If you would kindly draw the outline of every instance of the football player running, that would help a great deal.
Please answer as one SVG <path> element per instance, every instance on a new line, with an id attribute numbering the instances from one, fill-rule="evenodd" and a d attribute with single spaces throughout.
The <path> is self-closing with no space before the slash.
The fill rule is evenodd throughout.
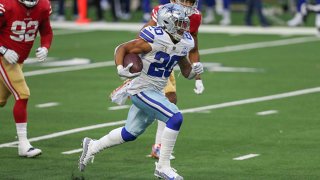
<path id="1" fill-rule="evenodd" d="M 39 155 L 43 152 L 40 149 L 32 147 L 27 137 L 27 104 L 30 94 L 30 92 L 25 80 L 22 70 L 23 63 L 28 56 L 30 52 L 38 32 L 40 32 L 41 40 L 41 46 L 36 50 L 35 54 L 39 61 L 44 61 L 46 58 L 52 41 L 53 35 L 49 19 L 49 16 L 51 12 L 51 6 L 49 0 L 0 0 L 0 32 L 1 36 L 0 41 L 0 107 L 4 107 L 11 93 L 15 99 L 13 110 L 13 114 L 16 125 L 16 129 L 19 142 L 18 147 L 18 155 L 25 157 L 34 157 Z"/>
<path id="2" fill-rule="evenodd" d="M 199 26 L 200 26 L 202 17 L 201 13 L 197 10 L 198 2 L 200 0 L 171 0 L 171 3 L 175 3 L 183 6 L 186 13 L 190 20 L 190 27 L 189 31 L 192 36 L 194 40 L 195 44 L 194 48 L 190 51 L 188 57 L 195 67 L 196 68 L 200 68 L 201 64 L 199 64 L 200 55 L 198 49 L 198 38 L 197 38 Z M 165 88 L 164 87 L 164 92 L 166 96 L 172 103 L 176 104 L 177 102 L 176 87 L 176 83 L 174 73 L 173 71 L 170 76 L 167 84 Z M 155 143 L 152 147 L 151 153 L 151 157 L 158 159 L 160 151 L 161 145 L 161 139 L 162 133 L 165 127 L 165 123 L 158 121 L 157 132 L 156 131 Z M 147 23 L 146 23 L 144 27 L 149 26 L 153 26 L 157 25 L 158 21 L 157 16 L 159 9 L 164 5 L 160 5 L 155 7 L 152 11 L 151 16 L 151 20 Z M 200 75 L 196 75 L 195 87 L 194 92 L 197 94 L 202 94 L 204 90 L 203 82 L 202 81 Z M 174 160 L 174 155 L 170 157 Z"/>
<path id="3" fill-rule="evenodd" d="M 177 106 L 169 101 L 162 92 L 175 65 L 179 65 L 183 76 L 189 79 L 193 79 L 197 74 L 201 74 L 203 70 L 202 66 L 192 66 L 186 57 L 189 51 L 194 48 L 194 39 L 188 31 L 190 26 L 188 18 L 182 6 L 175 4 L 166 4 L 159 9 L 157 17 L 159 26 L 148 26 L 142 29 L 138 38 L 120 45 L 115 52 L 115 62 L 120 76 L 132 77 L 132 73 L 123 71 L 130 71 L 123 67 L 123 59 L 125 55 L 131 53 L 140 54 L 143 64 L 143 68 L 140 75 L 133 79 L 125 88 L 133 104 L 129 110 L 125 126 L 113 130 L 103 137 L 98 140 L 87 138 L 83 138 L 83 151 L 79 161 L 79 165 L 80 171 L 84 171 L 86 166 L 96 153 L 106 148 L 109 148 L 127 142 L 135 140 L 138 136 L 142 134 L 149 125 L 156 119 L 163 121 L 167 125 L 164 129 L 161 141 L 162 145 L 159 160 L 156 165 L 154 174 L 156 177 L 173 180 L 180 180 L 184 178 L 171 167 L 170 160 L 170 156 L 174 148 L 175 144 L 183 119 L 183 117 Z"/>

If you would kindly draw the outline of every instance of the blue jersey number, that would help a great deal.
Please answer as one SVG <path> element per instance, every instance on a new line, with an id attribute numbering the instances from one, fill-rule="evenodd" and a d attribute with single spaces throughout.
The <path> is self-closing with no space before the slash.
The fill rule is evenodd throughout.
<path id="1" fill-rule="evenodd" d="M 158 52 L 157 52 L 154 58 L 155 59 L 159 61 L 152 63 L 151 63 L 147 74 L 152 76 L 159 77 L 169 77 L 174 67 L 178 62 L 181 58 L 181 56 L 177 56 L 175 55 L 171 57 L 170 56 L 170 55 L 164 52 L 160 51 Z"/>

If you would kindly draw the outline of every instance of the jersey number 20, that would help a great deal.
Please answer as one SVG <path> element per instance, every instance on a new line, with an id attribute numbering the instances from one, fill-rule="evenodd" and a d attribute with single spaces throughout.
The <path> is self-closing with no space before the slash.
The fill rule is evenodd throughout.
<path id="1" fill-rule="evenodd" d="M 178 62 L 181 58 L 181 56 L 173 55 L 171 58 L 169 54 L 161 51 L 160 51 L 158 52 L 157 52 L 154 58 L 155 59 L 159 61 L 151 63 L 147 74 L 152 76 L 159 77 L 169 77 L 174 67 Z"/>

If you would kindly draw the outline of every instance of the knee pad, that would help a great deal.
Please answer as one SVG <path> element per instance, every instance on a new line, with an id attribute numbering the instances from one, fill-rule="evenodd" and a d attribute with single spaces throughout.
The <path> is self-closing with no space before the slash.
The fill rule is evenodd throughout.
<path id="1" fill-rule="evenodd" d="M 126 127 L 123 127 L 121 133 L 122 139 L 127 142 L 130 141 L 132 141 L 136 139 L 136 137 L 130 133 L 124 128 Z"/>
<path id="2" fill-rule="evenodd" d="M 183 121 L 183 117 L 181 113 L 180 112 L 175 114 L 167 121 L 167 127 L 174 130 L 179 131 L 180 128 Z"/>

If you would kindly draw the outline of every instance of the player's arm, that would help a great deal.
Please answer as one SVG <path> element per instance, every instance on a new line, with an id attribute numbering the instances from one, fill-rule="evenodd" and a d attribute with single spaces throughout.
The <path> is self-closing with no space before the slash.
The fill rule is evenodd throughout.
<path id="1" fill-rule="evenodd" d="M 40 62 L 45 61 L 47 57 L 48 53 L 48 50 L 51 46 L 52 41 L 53 37 L 53 34 L 49 18 L 52 11 L 51 9 L 51 5 L 49 4 L 48 3 L 48 8 L 46 12 L 45 10 L 45 19 L 40 22 L 39 27 L 39 31 L 41 39 L 40 42 L 41 42 L 41 46 L 36 50 L 36 56 Z M 49 3 L 49 1 L 47 2 Z"/>
<path id="2" fill-rule="evenodd" d="M 198 40 L 197 36 L 198 32 L 196 32 L 191 34 L 194 40 L 195 45 L 193 49 L 189 52 L 189 59 L 194 66 L 198 66 L 199 64 L 198 65 L 200 58 L 198 47 Z M 200 94 L 203 93 L 204 89 L 204 87 L 200 74 L 197 74 L 195 78 L 195 87 L 194 91 L 196 94 Z"/>
<path id="3" fill-rule="evenodd" d="M 141 73 L 140 72 L 136 73 L 130 73 L 129 71 L 130 67 L 134 64 L 130 63 L 127 67 L 123 67 L 123 59 L 126 54 L 134 53 L 135 54 L 144 54 L 150 52 L 152 49 L 149 43 L 144 40 L 140 38 L 133 40 L 126 43 L 124 43 L 117 47 L 115 51 L 115 62 L 118 72 L 119 76 L 124 77 L 128 77 L 128 78 L 137 76 Z"/>
<path id="4" fill-rule="evenodd" d="M 1 38 L 0 39 L 0 56 L 3 56 L 6 61 L 11 64 L 16 64 L 19 59 L 19 55 L 13 50 L 12 49 L 8 49 L 3 42 Z M 0 29 L 2 29 L 5 25 L 7 21 L 7 16 L 9 16 L 8 11 L 9 11 L 5 5 L 0 3 Z"/>
<path id="5" fill-rule="evenodd" d="M 179 68 L 180 66 L 181 73 L 184 77 L 189 79 L 193 79 L 195 75 L 195 74 L 196 73 L 192 74 L 192 68 L 191 64 L 187 59 L 186 57 L 182 57 L 182 59 L 178 62 Z M 190 77 L 188 76 L 191 75 Z"/>

